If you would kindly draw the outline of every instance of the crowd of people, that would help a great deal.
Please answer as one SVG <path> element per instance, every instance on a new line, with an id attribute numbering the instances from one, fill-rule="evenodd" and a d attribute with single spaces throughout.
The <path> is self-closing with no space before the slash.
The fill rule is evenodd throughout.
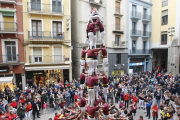
<path id="1" fill-rule="evenodd" d="M 162 120 L 172 120 L 176 112 L 177 114 L 177 119 L 180 119 L 180 101 L 179 94 L 180 96 L 180 79 L 178 75 L 174 77 L 170 74 L 158 72 L 152 73 L 150 71 L 146 72 L 139 72 L 136 76 L 135 74 L 127 75 L 120 75 L 105 77 L 100 73 L 97 78 L 98 83 L 97 84 L 98 88 L 97 92 L 93 88 L 93 95 L 90 94 L 91 87 L 88 79 L 84 84 L 85 84 L 83 91 L 81 87 L 80 79 L 76 80 L 75 79 L 70 82 L 66 81 L 65 83 L 51 83 L 44 86 L 36 85 L 35 82 L 32 86 L 26 85 L 24 92 L 22 89 L 22 85 L 20 84 L 12 90 L 7 86 L 4 91 L 0 91 L 0 116 L 1 120 L 14 120 L 17 118 L 29 120 L 35 120 L 37 114 L 37 118 L 41 117 L 40 116 L 40 111 L 42 110 L 41 114 L 47 114 L 46 109 L 50 107 L 55 114 L 54 120 L 58 120 L 73 119 L 77 120 L 81 119 L 85 120 L 87 119 L 92 120 L 96 119 L 97 120 L 119 119 L 124 120 L 135 120 L 133 119 L 136 115 L 141 120 L 149 119 L 153 116 L 153 120 L 161 119 Z M 143 118 L 143 116 L 138 116 L 137 112 L 140 108 L 147 114 L 147 118 Z M 94 102 L 92 98 L 87 99 L 91 96 L 95 96 Z M 107 88 L 104 83 L 107 80 Z M 86 75 L 85 70 L 82 74 Z M 103 90 L 104 86 L 108 89 Z M 95 76 L 94 72 L 92 76 Z"/>

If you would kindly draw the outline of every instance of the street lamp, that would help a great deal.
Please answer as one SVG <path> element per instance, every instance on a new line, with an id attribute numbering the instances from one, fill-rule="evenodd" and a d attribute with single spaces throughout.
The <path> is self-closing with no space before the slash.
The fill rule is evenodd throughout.
<path id="1" fill-rule="evenodd" d="M 169 70 L 169 74 L 171 71 L 171 57 L 172 59 L 171 55 L 171 51 L 172 41 L 172 37 L 175 35 L 173 34 L 175 31 L 175 27 L 172 27 L 168 28 L 169 32 L 168 30 L 169 36 L 171 36 L 170 49 L 170 59 Z"/>

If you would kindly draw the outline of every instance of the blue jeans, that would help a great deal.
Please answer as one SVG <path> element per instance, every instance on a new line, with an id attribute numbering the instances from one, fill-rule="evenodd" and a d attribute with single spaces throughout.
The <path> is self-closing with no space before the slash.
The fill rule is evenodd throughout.
<path id="1" fill-rule="evenodd" d="M 161 101 L 156 99 L 156 102 L 159 108 L 160 103 L 160 102 Z"/>
<path id="2" fill-rule="evenodd" d="M 52 112 L 54 112 L 54 108 L 52 108 Z"/>
<path id="3" fill-rule="evenodd" d="M 4 111 L 5 112 L 6 112 L 5 108 L 1 105 L 0 104 L 0 109 Z"/>
<path id="4" fill-rule="evenodd" d="M 59 107 L 59 106 L 57 102 L 56 105 L 56 111 Z"/>

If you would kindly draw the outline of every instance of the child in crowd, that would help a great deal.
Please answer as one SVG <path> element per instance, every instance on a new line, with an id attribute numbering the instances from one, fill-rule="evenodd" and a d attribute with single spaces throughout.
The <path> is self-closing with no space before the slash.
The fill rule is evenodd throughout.
<path id="1" fill-rule="evenodd" d="M 47 103 L 44 102 L 43 107 L 43 114 L 47 114 L 46 110 L 47 106 Z"/>

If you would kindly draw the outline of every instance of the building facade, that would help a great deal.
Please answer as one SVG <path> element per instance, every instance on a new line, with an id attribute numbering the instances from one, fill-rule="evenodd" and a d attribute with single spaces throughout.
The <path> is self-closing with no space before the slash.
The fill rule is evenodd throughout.
<path id="1" fill-rule="evenodd" d="M 70 81 L 72 77 L 71 58 L 71 4 L 71 0 L 23 0 L 23 18 L 24 30 L 25 52 L 25 64 L 26 82 L 31 85 L 35 82 L 42 85 L 51 82 L 61 82 Z"/>
<path id="2" fill-rule="evenodd" d="M 90 13 L 91 9 L 95 7 L 101 15 L 103 17 L 102 19 L 105 30 L 105 33 L 107 29 L 106 26 L 106 0 L 72 0 L 71 8 L 72 12 L 72 21 L 71 19 L 72 27 L 72 43 L 73 47 L 72 56 L 73 63 L 72 61 L 73 78 L 77 78 L 76 79 L 80 77 L 80 59 L 82 48 L 83 44 L 84 45 L 87 34 L 86 31 L 88 20 Z M 102 66 L 102 60 L 101 55 L 102 54 L 98 55 L 98 69 L 101 70 Z M 96 46 L 99 47 L 100 47 L 101 42 L 100 41 L 100 34 L 101 33 L 97 32 L 97 39 Z M 106 38 L 107 34 L 105 37 L 105 41 L 106 43 Z"/>
<path id="3" fill-rule="evenodd" d="M 108 31 L 106 31 L 106 45 L 108 48 L 108 53 L 109 71 L 109 75 L 123 74 L 128 72 L 128 60 L 127 62 L 128 57 L 127 40 L 126 32 L 127 28 L 126 26 L 127 24 L 127 1 L 125 0 L 108 0 L 106 6 L 106 19 L 107 19 L 106 23 L 106 27 Z M 110 21 L 112 22 L 109 22 Z"/>
<path id="4" fill-rule="evenodd" d="M 129 65 L 128 69 L 128 73 L 133 73 L 141 71 L 146 71 L 151 70 L 151 57 L 152 59 L 150 48 L 151 50 L 151 31 L 152 27 L 151 25 L 152 5 L 152 1 L 150 0 L 128 0 L 127 3 L 127 45 L 129 53 L 128 54 L 128 65 Z"/>
<path id="5" fill-rule="evenodd" d="M 167 0 L 163 0 L 155 1 L 157 0 L 152 0 L 153 5 L 152 10 L 152 50 L 153 54 L 152 65 L 153 68 L 158 68 L 167 69 L 168 72 L 172 71 L 168 68 L 170 68 L 170 59 L 174 56 L 171 56 L 170 52 L 170 48 L 171 44 L 172 43 L 170 34 L 168 33 L 169 29 L 168 28 L 174 27 L 176 28 L 174 33 L 175 37 L 179 39 L 178 36 L 179 38 L 179 16 L 178 12 L 179 8 L 177 6 L 179 5 L 178 0 L 171 0 L 173 1 Z M 179 68 L 179 66 L 172 65 L 171 69 Z M 176 64 L 172 61 L 172 64 Z M 172 54 L 173 52 L 173 51 L 171 52 Z M 174 36 L 172 39 L 173 40 Z"/>
<path id="6" fill-rule="evenodd" d="M 13 88 L 12 84 L 16 85 L 23 82 L 24 84 L 25 79 L 24 72 L 25 74 L 24 67 L 24 50 L 23 27 L 23 23 L 22 4 L 22 0 L 0 0 L 0 35 L 1 33 L 0 40 L 0 79 L 1 83 L 0 88 L 4 90 L 4 85 L 7 83 L 10 88 L 13 89 Z"/>

